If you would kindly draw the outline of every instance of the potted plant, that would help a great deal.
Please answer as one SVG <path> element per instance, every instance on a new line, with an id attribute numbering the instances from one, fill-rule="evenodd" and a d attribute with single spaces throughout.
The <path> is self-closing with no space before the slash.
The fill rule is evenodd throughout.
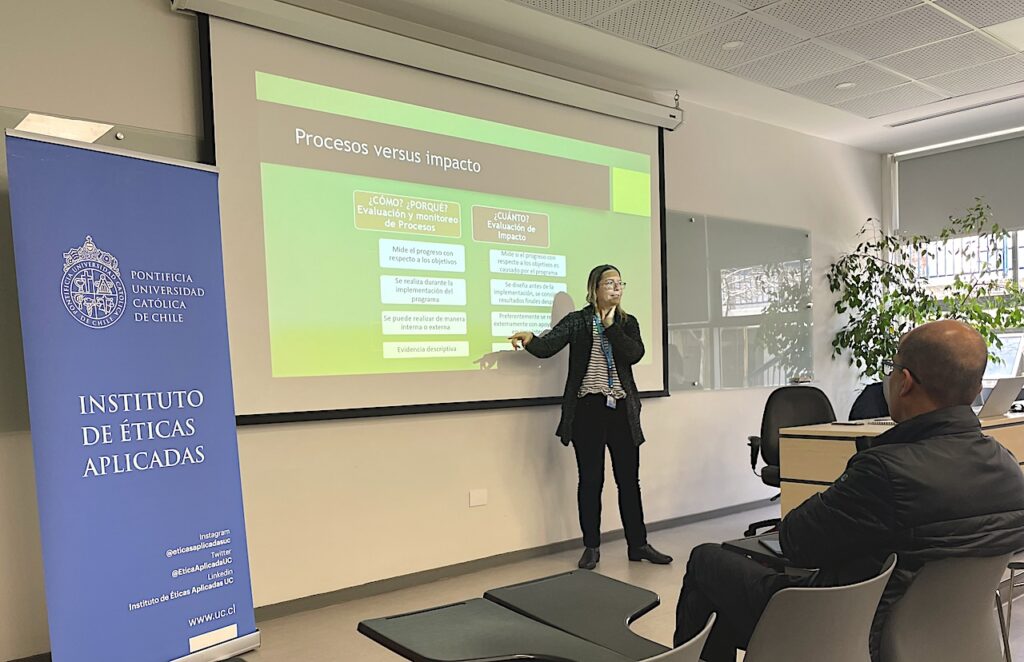
<path id="1" fill-rule="evenodd" d="M 842 255 L 828 268 L 827 277 L 830 290 L 836 297 L 833 310 L 845 320 L 832 341 L 832 359 L 843 356 L 865 377 L 878 380 L 882 374 L 882 362 L 894 356 L 902 334 L 924 322 L 945 318 L 962 320 L 978 330 L 989 344 L 993 360 L 1001 360 L 993 353 L 1002 345 L 997 332 L 1024 326 L 1024 291 L 1010 275 L 1009 247 L 1012 234 L 993 221 L 990 207 L 977 198 L 974 205 L 962 217 L 952 217 L 936 239 L 915 235 L 904 235 L 883 230 L 876 219 L 868 219 L 858 234 L 859 244 L 850 252 Z M 961 267 L 953 273 L 929 278 L 928 272 L 938 260 L 952 261 Z"/>

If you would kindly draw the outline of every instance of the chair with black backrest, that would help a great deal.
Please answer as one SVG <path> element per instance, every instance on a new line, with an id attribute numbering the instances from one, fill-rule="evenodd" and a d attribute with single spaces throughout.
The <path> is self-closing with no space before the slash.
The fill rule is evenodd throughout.
<path id="1" fill-rule="evenodd" d="M 852 406 L 849 415 L 848 420 L 852 421 L 888 417 L 889 413 L 888 406 L 885 400 L 882 382 L 876 382 L 867 385 L 857 397 Z"/>
<path id="2" fill-rule="evenodd" d="M 833 408 L 827 395 L 818 388 L 810 386 L 786 386 L 777 389 L 771 393 L 765 405 L 762 421 L 760 436 L 748 436 L 752 469 L 757 473 L 758 454 L 766 464 L 758 475 L 764 484 L 774 487 L 780 487 L 779 429 L 832 422 L 836 420 Z M 774 527 L 781 521 L 777 518 L 752 523 L 745 532 L 745 536 L 757 535 L 757 529 Z"/>

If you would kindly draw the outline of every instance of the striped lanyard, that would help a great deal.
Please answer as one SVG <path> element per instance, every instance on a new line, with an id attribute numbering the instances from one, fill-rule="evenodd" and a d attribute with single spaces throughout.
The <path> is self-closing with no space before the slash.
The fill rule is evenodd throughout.
<path id="1" fill-rule="evenodd" d="M 607 378 L 608 386 L 611 390 L 614 384 L 613 377 L 614 364 L 612 348 L 604 333 L 604 327 L 599 317 L 596 313 L 594 316 L 594 324 L 599 336 L 599 340 L 602 352 L 605 358 L 607 367 Z"/>

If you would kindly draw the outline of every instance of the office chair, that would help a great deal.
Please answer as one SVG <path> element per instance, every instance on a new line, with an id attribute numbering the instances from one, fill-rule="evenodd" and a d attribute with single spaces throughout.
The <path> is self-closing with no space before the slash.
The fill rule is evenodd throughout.
<path id="1" fill-rule="evenodd" d="M 857 397 L 852 406 L 848 417 L 850 421 L 885 417 L 889 416 L 888 406 L 884 398 L 882 381 L 867 385 Z"/>
<path id="2" fill-rule="evenodd" d="M 757 461 L 759 454 L 765 464 L 759 475 L 764 484 L 774 487 L 780 487 L 779 429 L 783 428 L 832 422 L 836 420 L 833 408 L 826 394 L 816 387 L 808 386 L 784 386 L 773 391 L 766 402 L 762 420 L 760 436 L 749 436 L 748 441 L 752 469 L 757 475 Z M 748 537 L 757 534 L 757 529 L 777 526 L 781 520 L 776 518 L 752 523 L 743 534 Z M 772 500 L 778 499 L 777 494 Z"/>

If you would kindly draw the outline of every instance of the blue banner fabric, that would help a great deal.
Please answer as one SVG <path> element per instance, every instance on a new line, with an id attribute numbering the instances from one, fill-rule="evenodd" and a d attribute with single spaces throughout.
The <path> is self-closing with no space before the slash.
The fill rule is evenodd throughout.
<path id="1" fill-rule="evenodd" d="M 216 171 L 26 137 L 8 135 L 6 141 L 14 242 L 52 651 L 55 662 L 166 662 L 255 632 L 241 491 L 227 334 Z"/>

